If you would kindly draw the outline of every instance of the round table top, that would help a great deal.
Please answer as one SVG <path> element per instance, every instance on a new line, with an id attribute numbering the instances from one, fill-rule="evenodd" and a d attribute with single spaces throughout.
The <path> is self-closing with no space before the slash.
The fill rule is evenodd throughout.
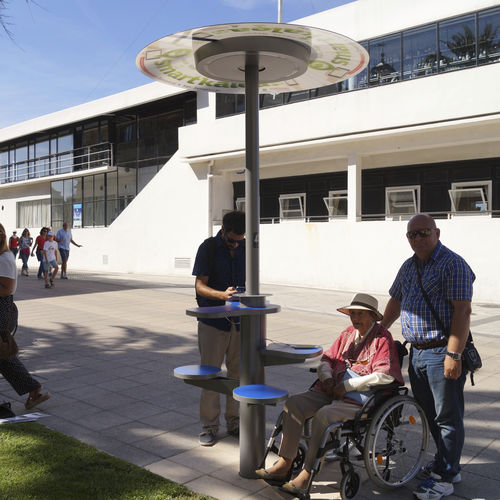
<path id="1" fill-rule="evenodd" d="M 254 404 L 273 404 L 288 399 L 288 393 L 286 390 L 262 384 L 254 384 L 252 385 L 246 385 L 237 387 L 233 391 L 233 398 L 239 401 Z"/>
<path id="2" fill-rule="evenodd" d="M 191 29 L 167 36 L 149 44 L 137 55 L 136 63 L 139 70 L 154 80 L 192 90 L 200 90 L 236 94 L 245 94 L 245 65 L 249 55 L 257 57 L 259 68 L 259 92 L 271 94 L 304 90 L 326 86 L 351 78 L 365 68 L 369 59 L 368 53 L 361 45 L 345 36 L 319 28 L 291 24 L 269 23 L 239 23 L 216 25 Z"/>

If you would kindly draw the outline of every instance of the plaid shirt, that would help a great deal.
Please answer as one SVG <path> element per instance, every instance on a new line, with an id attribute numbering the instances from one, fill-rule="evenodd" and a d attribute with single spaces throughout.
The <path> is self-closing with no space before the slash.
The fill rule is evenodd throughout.
<path id="1" fill-rule="evenodd" d="M 427 293 L 432 304 L 448 333 L 450 329 L 453 308 L 451 301 L 460 300 L 472 301 L 472 285 L 475 279 L 475 275 L 464 259 L 447 248 L 439 240 L 437 245 L 428 261 L 419 264 L 422 278 L 423 287 Z M 401 320 L 402 332 L 405 339 L 412 343 L 424 343 L 434 340 L 443 340 L 447 337 L 440 330 L 435 319 L 426 302 L 419 287 L 416 267 L 418 260 L 413 257 L 404 262 L 394 282 L 389 291 L 390 296 L 401 303 Z"/>

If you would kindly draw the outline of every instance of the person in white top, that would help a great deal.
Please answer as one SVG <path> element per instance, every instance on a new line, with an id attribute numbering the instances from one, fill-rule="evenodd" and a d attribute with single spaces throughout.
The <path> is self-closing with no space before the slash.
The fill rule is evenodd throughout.
<path id="1" fill-rule="evenodd" d="M 17 285 L 17 270 L 13 254 L 9 251 L 5 229 L 0 223 L 0 330 L 7 330 L 14 331 L 17 327 L 17 315 L 13 313 L 13 294 L 15 293 Z M 40 383 L 32 377 L 24 365 L 17 356 L 6 359 L 0 359 L 0 373 L 19 395 L 30 393 L 24 407 L 30 409 L 49 399 L 50 395 L 48 392 L 42 394 L 42 387 Z"/>
<path id="2" fill-rule="evenodd" d="M 67 262 L 69 258 L 70 244 L 72 244 L 80 248 L 82 245 L 78 244 L 72 239 L 72 235 L 71 231 L 67 222 L 64 222 L 62 229 L 59 230 L 56 235 L 55 240 L 58 244 L 62 263 L 61 268 L 61 279 L 67 279 L 67 273 L 66 275 L 67 266 Z"/>
<path id="3" fill-rule="evenodd" d="M 58 250 L 58 243 L 54 239 L 54 234 L 51 230 L 47 234 L 47 240 L 44 244 L 43 251 L 44 275 L 45 281 L 45 288 L 52 288 L 54 285 L 54 281 L 58 272 L 57 256 Z M 50 285 L 49 282 L 49 270 L 52 266 L 52 274 L 50 278 Z"/>

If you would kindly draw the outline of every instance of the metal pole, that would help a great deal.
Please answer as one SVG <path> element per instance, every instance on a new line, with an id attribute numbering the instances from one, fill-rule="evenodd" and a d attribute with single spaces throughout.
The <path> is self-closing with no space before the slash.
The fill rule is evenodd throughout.
<path id="1" fill-rule="evenodd" d="M 245 66 L 246 126 L 246 164 L 245 189 L 247 246 L 246 251 L 246 290 L 248 295 L 259 295 L 259 222 L 260 218 L 259 195 L 259 124 L 258 119 L 259 107 L 258 80 L 258 54 L 248 54 Z M 263 405 L 252 405 L 241 402 L 240 407 L 240 476 L 247 478 L 255 478 L 255 470 L 259 467 L 264 455 L 265 447 L 265 409 Z M 266 344 L 266 315 L 242 316 L 241 321 L 241 358 L 240 385 L 265 384 L 265 373 L 260 351 Z"/>
<path id="2" fill-rule="evenodd" d="M 278 0 L 278 23 L 282 23 L 282 0 Z"/>
<path id="3" fill-rule="evenodd" d="M 259 194 L 259 103 L 258 84 L 259 80 L 258 67 L 258 54 L 249 54 L 246 59 L 245 74 L 246 122 L 246 156 L 245 189 L 247 250 L 246 257 L 246 292 L 251 295 L 259 295 L 259 223 L 260 217 Z"/>

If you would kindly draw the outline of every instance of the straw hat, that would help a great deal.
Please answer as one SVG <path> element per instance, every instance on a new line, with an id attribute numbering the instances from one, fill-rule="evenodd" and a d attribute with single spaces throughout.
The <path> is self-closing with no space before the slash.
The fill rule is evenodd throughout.
<path id="1" fill-rule="evenodd" d="M 373 312 L 376 316 L 378 321 L 382 320 L 383 316 L 378 310 L 378 303 L 377 299 L 370 295 L 362 293 L 357 293 L 353 298 L 350 305 L 344 306 L 336 310 L 349 316 L 349 311 L 353 309 L 360 310 L 367 310 Z"/>

